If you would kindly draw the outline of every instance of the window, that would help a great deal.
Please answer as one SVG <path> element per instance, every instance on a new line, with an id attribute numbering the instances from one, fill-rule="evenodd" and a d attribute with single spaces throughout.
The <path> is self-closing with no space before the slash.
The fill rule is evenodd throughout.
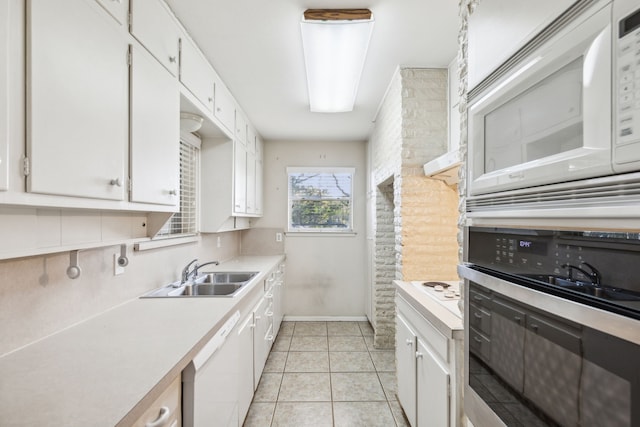
<path id="1" fill-rule="evenodd" d="M 197 233 L 197 185 L 199 153 L 199 140 L 194 137 L 192 142 L 191 138 L 182 137 L 180 143 L 180 211 L 173 214 L 163 227 L 157 234 L 156 237 L 171 237 L 187 235 L 193 235 Z"/>
<path id="2" fill-rule="evenodd" d="M 353 184 L 354 168 L 287 168 L 288 178 L 288 199 L 289 203 L 288 216 L 288 231 L 293 232 L 353 232 L 352 218 L 353 202 Z"/>

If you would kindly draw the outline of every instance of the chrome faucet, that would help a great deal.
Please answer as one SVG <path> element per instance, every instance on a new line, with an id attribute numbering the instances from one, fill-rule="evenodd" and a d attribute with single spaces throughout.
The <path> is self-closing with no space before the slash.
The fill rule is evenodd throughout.
<path id="1" fill-rule="evenodd" d="M 193 273 L 193 272 L 197 271 L 198 266 L 197 265 L 197 258 L 190 262 L 183 268 L 181 276 L 181 284 L 183 284 L 187 282 L 189 278 Z M 193 271 L 190 272 L 189 269 L 195 262 L 197 266 L 195 266 Z"/>
<path id="2" fill-rule="evenodd" d="M 196 277 L 198 276 L 198 272 L 200 268 L 209 265 L 219 265 L 219 261 L 211 261 L 200 265 L 196 264 L 193 270 L 193 276 Z"/>
<path id="3" fill-rule="evenodd" d="M 568 269 L 568 279 L 573 281 L 573 270 L 579 271 L 586 277 L 588 277 L 592 284 L 599 286 L 601 283 L 601 274 L 595 267 L 588 263 L 582 262 L 579 267 L 566 263 L 560 267 Z M 589 272 L 580 267 L 585 266 L 591 270 L 591 272 Z"/>

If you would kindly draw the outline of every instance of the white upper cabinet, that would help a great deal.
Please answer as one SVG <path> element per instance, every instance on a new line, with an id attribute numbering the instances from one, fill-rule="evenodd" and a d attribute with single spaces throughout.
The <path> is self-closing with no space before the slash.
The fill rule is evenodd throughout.
<path id="1" fill-rule="evenodd" d="M 164 3 L 160 0 L 131 0 L 131 33 L 159 62 L 165 66 L 173 76 L 178 76 L 179 68 L 179 48 L 181 32 L 176 22 Z M 118 0 L 104 0 L 113 2 Z"/>
<path id="2" fill-rule="evenodd" d="M 468 89 L 471 90 L 529 41 L 546 26 L 566 10 L 576 0 L 540 0 L 535 2 L 535 7 L 531 7 L 531 2 L 527 0 L 482 0 L 477 6 L 474 12 L 470 15 L 468 23 Z"/>
<path id="3" fill-rule="evenodd" d="M 129 4 L 128 0 L 96 0 L 120 25 L 124 26 L 127 24 L 127 20 L 129 8 Z"/>
<path id="4" fill-rule="evenodd" d="M 234 148 L 234 167 L 233 171 L 234 175 L 233 184 L 234 188 L 233 197 L 233 215 L 242 215 L 247 213 L 247 156 L 246 147 L 237 140 L 233 142 Z"/>
<path id="5" fill-rule="evenodd" d="M 215 103 L 214 116 L 229 130 L 234 132 L 235 114 L 235 102 L 232 96 L 222 81 L 215 75 L 214 85 L 215 95 Z"/>
<path id="6" fill-rule="evenodd" d="M 125 200 L 128 136 L 128 43 L 123 32 L 94 0 L 32 1 L 27 2 L 27 115 L 28 119 L 27 150 L 31 165 L 27 182 L 29 192 L 117 200 Z"/>
<path id="7" fill-rule="evenodd" d="M 179 93 L 178 81 L 147 52 L 141 47 L 134 45 L 132 53 L 131 80 L 131 201 L 138 202 L 177 206 L 179 201 Z"/>
<path id="8" fill-rule="evenodd" d="M 190 38 L 184 37 L 181 42 L 180 73 L 180 80 L 183 85 L 205 106 L 208 111 L 212 112 L 214 103 L 214 77 L 215 73 L 213 69 Z"/>
<path id="9" fill-rule="evenodd" d="M 9 99 L 8 95 L 9 77 L 9 51 L 10 53 L 9 44 L 9 1 L 4 1 L 0 3 L 0 191 L 8 190 L 8 166 L 9 146 L 8 142 L 9 138 Z"/>

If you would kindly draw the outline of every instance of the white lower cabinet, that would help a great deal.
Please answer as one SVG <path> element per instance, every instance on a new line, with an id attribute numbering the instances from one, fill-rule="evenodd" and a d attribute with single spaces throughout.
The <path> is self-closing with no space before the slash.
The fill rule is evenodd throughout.
<path id="1" fill-rule="evenodd" d="M 254 323 L 253 312 L 250 312 L 241 322 L 238 332 L 239 349 L 238 358 L 239 369 L 238 388 L 238 405 L 239 421 L 244 420 L 248 412 L 254 392 L 253 346 L 254 348 L 253 337 Z"/>
<path id="2" fill-rule="evenodd" d="M 397 315 L 396 322 L 396 348 L 398 391 L 398 398 L 411 427 L 451 427 L 459 425 L 458 419 L 459 405 L 462 401 L 452 401 L 452 395 L 458 397 L 458 387 L 456 387 L 456 375 L 461 359 L 456 354 L 461 352 L 461 341 L 446 337 L 437 330 L 435 326 L 413 308 L 401 296 L 396 296 Z"/>
<path id="3" fill-rule="evenodd" d="M 148 408 L 143 413 L 131 426 L 134 427 L 147 427 L 151 426 L 158 427 L 180 427 L 182 424 L 181 399 L 182 401 L 181 384 L 181 377 L 179 374 L 172 382 Z"/>
<path id="4" fill-rule="evenodd" d="M 253 311 L 255 328 L 254 329 L 254 389 L 256 389 L 260 380 L 271 346 L 267 336 L 273 332 L 272 317 L 268 315 L 271 308 L 271 303 L 267 298 L 263 297 L 255 307 Z"/>

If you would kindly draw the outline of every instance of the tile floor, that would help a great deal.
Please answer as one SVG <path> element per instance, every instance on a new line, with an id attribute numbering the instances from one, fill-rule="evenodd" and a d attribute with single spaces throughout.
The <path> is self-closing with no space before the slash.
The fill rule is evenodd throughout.
<path id="1" fill-rule="evenodd" d="M 325 426 L 346 427 L 385 427 L 408 426 L 396 397 L 395 355 L 393 351 L 381 351 L 373 348 L 373 331 L 368 322 L 284 322 L 273 346 L 244 425 L 246 427 Z"/>

